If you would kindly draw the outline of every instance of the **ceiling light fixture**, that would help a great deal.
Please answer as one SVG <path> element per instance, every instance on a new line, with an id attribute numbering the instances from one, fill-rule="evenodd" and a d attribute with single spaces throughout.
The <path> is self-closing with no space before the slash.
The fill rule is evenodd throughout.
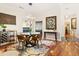
<path id="1" fill-rule="evenodd" d="M 32 6 L 32 3 L 29 3 L 30 6 Z"/>

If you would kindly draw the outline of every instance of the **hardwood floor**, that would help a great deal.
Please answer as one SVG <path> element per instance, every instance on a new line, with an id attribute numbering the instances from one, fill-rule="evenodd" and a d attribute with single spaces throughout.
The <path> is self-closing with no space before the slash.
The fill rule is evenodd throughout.
<path id="1" fill-rule="evenodd" d="M 0 46 L 0 51 L 6 52 L 8 47 L 14 44 L 15 43 L 11 43 L 4 45 Z"/>
<path id="2" fill-rule="evenodd" d="M 79 42 L 57 42 L 53 47 L 52 45 L 52 49 L 51 47 L 48 52 L 47 52 L 45 56 L 79 56 Z M 8 51 L 7 50 L 7 47 L 13 44 L 6 44 L 8 45 L 0 46 L 0 50 L 1 52 L 4 48 L 5 49 L 4 52 Z"/>
<path id="3" fill-rule="evenodd" d="M 57 44 L 50 49 L 47 53 L 46 55 L 49 56 L 79 56 L 79 42 L 57 42 Z"/>

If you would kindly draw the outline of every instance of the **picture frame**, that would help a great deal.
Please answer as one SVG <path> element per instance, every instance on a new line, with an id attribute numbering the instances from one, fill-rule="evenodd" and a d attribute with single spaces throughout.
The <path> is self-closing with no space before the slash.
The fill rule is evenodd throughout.
<path id="1" fill-rule="evenodd" d="M 49 16 L 51 17 L 46 17 L 46 29 L 51 30 L 56 30 L 56 20 L 57 20 L 56 16 Z"/>
<path id="2" fill-rule="evenodd" d="M 77 18 L 71 18 L 71 29 L 77 29 Z"/>

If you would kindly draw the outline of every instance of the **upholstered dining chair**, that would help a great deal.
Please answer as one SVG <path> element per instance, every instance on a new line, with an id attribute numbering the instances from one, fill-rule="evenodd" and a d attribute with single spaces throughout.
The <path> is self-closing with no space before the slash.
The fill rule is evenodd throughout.
<path id="1" fill-rule="evenodd" d="M 30 41 L 32 45 L 32 46 L 36 46 L 39 47 L 39 43 L 37 42 L 39 42 L 38 37 L 38 35 L 31 35 L 29 42 Z"/>
<path id="2" fill-rule="evenodd" d="M 26 37 L 26 46 L 27 48 L 29 43 L 30 45 L 30 43 L 29 39 L 30 41 L 30 36 L 29 35 L 25 35 Z"/>
<path id="3" fill-rule="evenodd" d="M 24 35 L 17 35 L 18 41 L 19 43 L 19 47 L 18 48 L 24 49 L 25 48 L 26 36 Z"/>

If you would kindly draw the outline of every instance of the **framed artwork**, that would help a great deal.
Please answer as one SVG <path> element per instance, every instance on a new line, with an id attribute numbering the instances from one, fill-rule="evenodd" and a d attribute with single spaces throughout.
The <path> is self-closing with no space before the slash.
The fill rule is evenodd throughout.
<path id="1" fill-rule="evenodd" d="M 71 29 L 76 29 L 77 27 L 77 18 L 72 18 L 71 21 Z"/>
<path id="2" fill-rule="evenodd" d="M 51 30 L 56 30 L 56 16 L 52 16 L 50 17 L 46 17 L 46 29 Z"/>

